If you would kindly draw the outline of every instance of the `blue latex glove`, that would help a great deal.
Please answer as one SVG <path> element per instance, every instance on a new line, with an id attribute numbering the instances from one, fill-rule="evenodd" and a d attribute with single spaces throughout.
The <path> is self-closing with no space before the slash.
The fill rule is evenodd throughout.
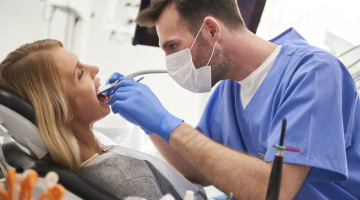
<path id="1" fill-rule="evenodd" d="M 125 76 L 120 73 L 116 72 L 114 72 L 106 82 L 106 86 L 107 85 L 116 81 L 117 80 L 121 81 L 119 79 L 120 77 L 124 77 Z M 108 97 L 110 97 L 112 94 L 113 96 L 114 88 L 108 91 L 103 93 Z M 110 106 L 110 101 L 109 104 Z"/>
<path id="2" fill-rule="evenodd" d="M 142 127 L 143 130 L 147 133 L 155 133 L 162 137 L 167 143 L 169 141 L 170 135 L 175 128 L 184 121 L 170 114 L 162 105 L 158 99 L 149 88 L 145 85 L 137 82 L 132 79 L 124 78 L 119 77 L 120 82 L 114 88 L 115 92 L 111 100 L 111 105 L 113 113 L 118 113 L 126 119 L 131 122 Z"/>
<path id="3" fill-rule="evenodd" d="M 119 77 L 120 78 L 125 76 L 120 73 L 116 72 L 114 72 L 106 82 L 106 86 L 107 85 L 116 81 L 117 80 L 119 80 L 120 83 Z M 126 114 L 123 114 L 122 117 L 124 118 L 128 121 L 134 124 L 139 126 L 131 117 Z M 113 89 L 109 90 L 106 92 L 104 92 L 105 95 L 109 97 L 113 95 L 114 89 L 113 87 Z M 145 133 L 149 135 L 152 134 L 152 133 L 141 127 L 140 127 Z M 109 105 L 111 105 L 111 102 L 109 102 Z"/>
<path id="4" fill-rule="evenodd" d="M 116 72 L 114 72 L 106 82 L 106 86 L 107 85 L 116 81 L 117 80 L 119 80 L 120 83 L 120 78 L 121 78 L 125 76 L 120 73 Z M 131 117 L 126 115 L 127 114 L 122 115 L 122 117 L 126 119 L 128 121 L 136 125 L 138 125 Z M 115 88 L 115 86 L 113 89 L 109 90 L 106 92 L 104 92 L 105 95 L 109 97 L 113 95 Z M 108 101 L 110 102 L 107 104 L 111 105 L 112 101 Z M 144 129 L 143 130 L 146 132 Z"/>

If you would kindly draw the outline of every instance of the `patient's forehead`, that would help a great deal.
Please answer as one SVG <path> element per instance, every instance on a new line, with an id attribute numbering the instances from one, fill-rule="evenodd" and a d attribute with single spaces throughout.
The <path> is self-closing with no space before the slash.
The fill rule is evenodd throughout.
<path id="1" fill-rule="evenodd" d="M 66 80 L 66 82 L 73 83 L 75 83 L 76 79 L 76 71 L 77 65 L 79 61 L 78 57 L 73 53 L 61 47 L 56 47 L 51 50 L 55 61 L 59 70 L 59 71 L 61 78 Z"/>

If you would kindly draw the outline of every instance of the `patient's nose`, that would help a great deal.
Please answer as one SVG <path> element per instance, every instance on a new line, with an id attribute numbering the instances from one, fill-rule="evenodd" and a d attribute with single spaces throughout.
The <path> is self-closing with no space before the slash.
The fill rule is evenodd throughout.
<path id="1" fill-rule="evenodd" d="M 95 66 L 90 66 L 91 71 L 91 75 L 90 73 L 92 79 L 96 79 L 95 78 L 99 71 L 99 67 Z"/>

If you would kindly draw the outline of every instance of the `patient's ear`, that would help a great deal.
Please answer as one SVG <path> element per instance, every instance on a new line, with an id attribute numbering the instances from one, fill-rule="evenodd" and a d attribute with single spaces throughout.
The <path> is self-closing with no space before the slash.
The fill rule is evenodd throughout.
<path id="1" fill-rule="evenodd" d="M 66 121 L 71 122 L 72 122 L 74 118 L 74 116 L 71 111 L 68 112 L 68 116 L 67 118 L 68 120 Z"/>

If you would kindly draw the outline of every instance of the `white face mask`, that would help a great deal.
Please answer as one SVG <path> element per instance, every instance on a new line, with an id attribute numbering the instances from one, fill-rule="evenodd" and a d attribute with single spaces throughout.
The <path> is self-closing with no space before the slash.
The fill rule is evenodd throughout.
<path id="1" fill-rule="evenodd" d="M 193 46 L 201 31 L 204 24 L 203 24 L 194 41 L 190 49 L 188 48 L 173 54 L 166 56 L 166 64 L 168 73 L 179 85 L 188 90 L 195 93 L 202 93 L 211 91 L 211 66 L 207 66 L 210 62 L 214 52 L 216 45 L 216 41 L 211 55 L 211 56 L 206 66 L 196 69 L 194 64 L 192 60 L 191 52 L 190 52 Z"/>

